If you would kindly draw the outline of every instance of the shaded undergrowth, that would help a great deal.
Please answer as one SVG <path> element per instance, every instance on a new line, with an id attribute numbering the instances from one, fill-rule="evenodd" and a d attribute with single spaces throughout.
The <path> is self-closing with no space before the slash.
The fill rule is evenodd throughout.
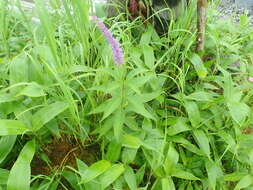
<path id="1" fill-rule="evenodd" d="M 52 2 L 52 9 L 48 9 L 41 0 L 36 0 L 36 12 L 25 12 L 16 1 L 0 1 L 0 189 L 14 190 L 63 189 L 87 190 L 112 189 L 150 189 L 154 190 L 197 189 L 251 189 L 253 180 L 252 169 L 253 164 L 252 137 L 253 120 L 252 109 L 253 84 L 249 78 L 253 76 L 253 34 L 247 17 L 243 15 L 238 26 L 227 20 L 216 20 L 215 12 L 211 7 L 208 15 L 206 50 L 200 55 L 195 53 L 196 39 L 196 7 L 194 2 L 177 21 L 170 24 L 166 35 L 159 37 L 151 25 L 142 23 L 141 18 L 130 22 L 123 14 L 113 19 L 104 19 L 114 37 L 118 39 L 124 51 L 124 64 L 119 66 L 114 64 L 110 47 L 94 23 L 89 20 L 89 1 L 63 0 L 61 9 L 58 1 Z M 34 17 L 38 17 L 39 22 L 34 22 Z"/>

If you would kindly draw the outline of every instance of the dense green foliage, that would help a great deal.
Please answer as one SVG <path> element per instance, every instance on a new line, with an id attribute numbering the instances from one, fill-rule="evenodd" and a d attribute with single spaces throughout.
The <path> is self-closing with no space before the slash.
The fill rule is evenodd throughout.
<path id="1" fill-rule="evenodd" d="M 240 23 L 236 25 L 229 21 L 217 19 L 217 13 L 210 7 L 208 15 L 206 51 L 199 55 L 195 53 L 196 41 L 196 8 L 194 2 L 176 23 L 172 21 L 167 35 L 159 37 L 150 25 L 143 25 L 139 19 L 132 22 L 123 19 L 124 15 L 120 15 L 113 20 L 106 21 L 112 32 L 122 45 L 125 63 L 120 66 L 113 64 L 111 49 L 101 33 L 89 19 L 89 1 L 62 0 L 64 6 L 60 10 L 57 1 L 52 1 L 52 11 L 45 7 L 42 0 L 36 0 L 36 12 L 24 11 L 17 0 L 16 9 L 10 7 L 14 1 L 0 1 L 0 189 L 15 190 L 49 190 L 60 189 L 89 190 L 118 189 L 143 190 L 147 189 L 158 190 L 223 190 L 232 189 L 236 190 L 253 188 L 253 100 L 253 83 L 247 79 L 253 75 L 253 34 L 248 22 L 247 16 L 243 15 Z M 40 18 L 40 22 L 34 22 L 33 16 Z"/>

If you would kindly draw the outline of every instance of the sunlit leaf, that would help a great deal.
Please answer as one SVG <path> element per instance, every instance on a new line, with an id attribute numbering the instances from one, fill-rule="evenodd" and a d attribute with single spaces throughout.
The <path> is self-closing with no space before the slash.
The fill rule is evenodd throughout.
<path id="1" fill-rule="evenodd" d="M 153 69 L 155 60 L 154 53 L 154 51 L 152 47 L 148 45 L 143 45 L 142 49 L 143 49 L 144 58 L 144 62 L 146 66 L 150 69 Z"/>
<path id="2" fill-rule="evenodd" d="M 7 156 L 11 151 L 16 141 L 16 136 L 12 135 L 14 136 L 6 136 L 0 137 L 0 164 L 2 163 Z"/>
<path id="3" fill-rule="evenodd" d="M 186 101 L 185 103 L 185 107 L 188 115 L 189 117 L 189 119 L 193 127 L 197 127 L 200 124 L 201 120 L 200 113 L 197 103 L 189 101 Z"/>
<path id="4" fill-rule="evenodd" d="M 145 93 L 144 95 L 144 93 L 140 95 L 143 101 L 144 102 L 148 102 L 155 99 L 156 98 L 161 95 L 161 91 L 157 91 L 150 93 Z"/>
<path id="5" fill-rule="evenodd" d="M 23 82 L 27 82 L 28 80 L 28 68 L 29 62 L 27 57 L 25 53 L 21 53 L 21 54 L 13 59 L 10 65 L 10 85 L 12 85 Z M 18 90 L 18 88 L 16 88 L 12 89 L 12 93 L 13 92 Z"/>
<path id="6" fill-rule="evenodd" d="M 200 130 L 198 129 L 193 131 L 194 137 L 195 137 L 198 144 L 200 148 L 203 152 L 204 153 L 205 153 L 207 157 L 210 157 L 210 150 L 209 141 L 206 135 L 203 130 Z"/>
<path id="7" fill-rule="evenodd" d="M 207 102 L 212 101 L 213 97 L 212 94 L 211 94 L 207 92 L 202 91 L 198 91 L 196 92 L 195 92 L 187 96 L 186 98 L 190 100 L 200 101 Z"/>
<path id="8" fill-rule="evenodd" d="M 136 190 L 137 188 L 136 177 L 134 172 L 132 168 L 128 166 L 127 166 L 124 173 L 124 177 L 130 189 L 131 190 Z"/>
<path id="9" fill-rule="evenodd" d="M 114 97 L 116 98 L 112 98 L 110 102 L 110 104 L 109 102 L 105 108 L 104 114 L 102 120 L 103 120 L 113 113 L 115 110 L 119 108 L 121 103 L 122 103 L 122 99 L 119 97 Z"/>
<path id="10" fill-rule="evenodd" d="M 42 87 L 36 83 L 31 83 L 28 85 L 20 91 L 17 95 L 18 96 L 22 96 L 22 95 L 30 97 L 39 97 L 44 96 L 46 95 Z"/>
<path id="11" fill-rule="evenodd" d="M 221 181 L 221 180 L 223 176 L 222 170 L 221 169 L 217 164 L 210 161 L 206 161 L 206 167 L 208 178 L 209 183 L 212 188 L 215 189 L 216 189 L 216 183 L 217 181 Z"/>
<path id="12" fill-rule="evenodd" d="M 28 131 L 29 131 L 27 127 L 20 121 L 16 120 L 0 120 L 0 136 L 15 135 L 23 134 Z"/>
<path id="13" fill-rule="evenodd" d="M 241 103 L 233 102 L 232 103 L 228 103 L 228 105 L 229 111 L 232 117 L 237 123 L 241 124 L 246 118 L 249 114 L 250 113 L 250 109 L 245 103 Z"/>
<path id="14" fill-rule="evenodd" d="M 253 184 L 253 177 L 251 175 L 247 175 L 243 177 L 237 184 L 234 189 L 235 190 L 240 190 L 248 187 Z"/>
<path id="15" fill-rule="evenodd" d="M 148 29 L 143 33 L 140 41 L 140 45 L 148 45 L 150 43 L 152 35 L 153 29 L 151 26 L 148 26 Z"/>
<path id="16" fill-rule="evenodd" d="M 166 173 L 167 174 L 171 174 L 171 172 L 178 162 L 179 158 L 179 154 L 178 153 L 174 147 L 173 144 L 170 144 L 169 149 L 165 158 L 165 159 L 163 167 Z"/>
<path id="17" fill-rule="evenodd" d="M 82 174 L 82 179 L 80 183 L 81 184 L 86 183 L 94 179 L 103 173 L 110 168 L 111 164 L 111 163 L 105 160 L 101 160 L 93 164 L 88 168 L 84 171 L 82 172 L 83 176 Z"/>
<path id="18" fill-rule="evenodd" d="M 117 141 L 121 141 L 120 140 L 122 133 L 125 120 L 125 112 L 122 110 L 120 109 L 115 113 L 114 118 L 114 122 L 113 126 L 114 130 L 114 134 Z"/>
<path id="19" fill-rule="evenodd" d="M 195 176 L 191 173 L 190 172 L 184 171 L 180 169 L 173 169 L 171 176 L 183 179 L 192 180 L 201 180 Z"/>
<path id="20" fill-rule="evenodd" d="M 78 184 L 78 180 L 79 178 L 75 173 L 68 171 L 64 171 L 63 170 L 62 175 L 71 185 L 74 189 L 78 189 L 79 190 Z"/>
<path id="21" fill-rule="evenodd" d="M 144 164 L 136 173 L 136 181 L 138 185 L 142 182 L 145 174 L 146 165 Z"/>
<path id="22" fill-rule="evenodd" d="M 134 148 L 131 148 L 125 147 L 122 152 L 122 160 L 124 164 L 128 164 L 133 162 L 136 156 L 138 149 Z"/>
<path id="23" fill-rule="evenodd" d="M 191 130 L 191 128 L 188 123 L 188 119 L 180 117 L 179 117 L 175 119 L 175 123 L 174 121 L 173 124 L 169 127 L 167 131 L 168 135 L 173 136 L 179 134 L 179 133 Z"/>
<path id="24" fill-rule="evenodd" d="M 31 169 L 30 164 L 33 158 L 35 151 L 35 140 L 33 140 L 26 143 L 26 144 L 21 151 L 17 160 L 14 164 L 10 171 L 10 172 L 7 184 L 7 190 L 21 190 L 19 189 L 25 190 L 29 190 L 30 188 Z"/>
<path id="25" fill-rule="evenodd" d="M 247 175 L 247 173 L 235 172 L 233 173 L 232 173 L 224 175 L 224 180 L 227 181 L 234 181 L 235 182 L 236 181 L 240 181 L 243 177 Z"/>
<path id="26" fill-rule="evenodd" d="M 141 145 L 142 144 L 141 140 L 137 137 L 126 134 L 124 134 L 122 139 L 122 143 L 125 147 L 138 149 Z"/>
<path id="27" fill-rule="evenodd" d="M 124 164 L 116 164 L 112 166 L 106 171 L 106 172 L 102 174 L 99 178 L 100 184 L 101 182 L 102 189 L 104 189 L 114 182 L 122 173 L 123 175 L 123 173 L 125 169 L 123 165 Z"/>
<path id="28" fill-rule="evenodd" d="M 54 118 L 62 112 L 66 110 L 68 108 L 68 104 L 63 102 L 56 102 L 42 108 L 33 115 L 32 120 L 33 130 L 35 131 L 39 129 L 45 125 L 48 122 Z"/>
<path id="29" fill-rule="evenodd" d="M 147 118 L 151 119 L 155 119 L 146 109 L 144 105 L 144 103 L 141 99 L 140 97 L 136 96 L 132 97 L 128 97 L 129 102 L 131 103 L 131 108 L 130 106 L 131 111 L 135 112 L 142 115 Z"/>
<path id="30" fill-rule="evenodd" d="M 16 98 L 13 94 L 7 93 L 0 93 L 0 103 L 11 102 L 17 100 L 17 96 Z"/>
<path id="31" fill-rule="evenodd" d="M 186 139 L 180 136 L 176 136 L 178 137 L 174 137 L 173 136 L 172 141 L 178 143 L 185 148 L 190 151 L 198 155 L 204 156 L 203 155 L 203 154 L 201 150 L 198 149 L 200 148 L 195 147 L 197 146 L 191 143 Z"/>
<path id="32" fill-rule="evenodd" d="M 207 75 L 207 70 L 202 61 L 202 60 L 199 55 L 195 54 L 193 54 L 190 58 L 190 60 L 194 67 L 198 75 L 201 79 L 205 78 Z"/>
<path id="33" fill-rule="evenodd" d="M 172 178 L 170 177 L 166 178 L 162 178 L 161 181 L 161 187 L 162 189 L 160 190 L 175 190 L 175 188 L 176 190 L 175 185 Z"/>
<path id="34" fill-rule="evenodd" d="M 7 183 L 7 182 L 9 175 L 9 171 L 5 169 L 0 168 L 0 185 L 6 185 Z"/>
<path id="35" fill-rule="evenodd" d="M 107 151 L 105 156 L 107 160 L 108 160 L 112 162 L 114 162 L 118 161 L 119 157 L 120 157 L 121 149 L 121 144 L 115 141 L 115 140 L 113 141 L 112 141 L 109 143 Z"/>

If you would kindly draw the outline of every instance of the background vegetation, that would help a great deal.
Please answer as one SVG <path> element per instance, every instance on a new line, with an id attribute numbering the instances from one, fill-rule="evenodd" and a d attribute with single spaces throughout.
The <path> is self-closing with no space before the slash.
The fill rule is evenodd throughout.
<path id="1" fill-rule="evenodd" d="M 124 51 L 124 64 L 120 66 L 114 64 L 110 46 L 95 25 L 89 18 L 89 1 L 62 0 L 64 7 L 60 8 L 59 1 L 52 1 L 52 9 L 48 9 L 41 0 L 36 0 L 36 8 L 34 12 L 28 12 L 22 9 L 19 2 L 7 1 L 0 1 L 0 190 L 49 190 L 60 189 L 89 190 L 118 189 L 143 190 L 147 189 L 158 190 L 202 190 L 253 189 L 253 139 L 252 135 L 253 119 L 252 109 L 253 83 L 249 80 L 253 73 L 253 33 L 246 15 L 242 15 L 240 23 L 234 24 L 228 20 L 218 19 L 216 10 L 211 7 L 208 12 L 207 37 L 205 51 L 201 55 L 195 54 L 196 39 L 196 6 L 194 1 L 177 22 L 172 22 L 168 29 L 168 34 L 159 37 L 151 25 L 143 25 L 140 19 L 132 21 L 125 19 L 123 14 L 113 19 L 104 20 L 114 35 L 119 41 Z M 38 17 L 40 22 L 34 22 L 34 17 Z"/>

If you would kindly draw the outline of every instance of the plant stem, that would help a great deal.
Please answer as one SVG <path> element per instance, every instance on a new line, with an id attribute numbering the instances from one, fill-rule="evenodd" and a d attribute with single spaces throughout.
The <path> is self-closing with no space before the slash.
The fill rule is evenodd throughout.
<path id="1" fill-rule="evenodd" d="M 207 0 L 198 0 L 197 3 L 197 27 L 198 31 L 197 38 L 197 52 L 202 52 L 204 50 L 205 36 L 206 19 L 206 12 L 207 4 Z"/>

